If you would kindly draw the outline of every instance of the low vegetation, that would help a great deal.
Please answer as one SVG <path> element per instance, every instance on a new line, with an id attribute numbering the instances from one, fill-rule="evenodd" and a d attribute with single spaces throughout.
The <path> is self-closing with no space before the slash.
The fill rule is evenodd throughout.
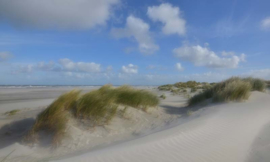
<path id="1" fill-rule="evenodd" d="M 105 85 L 99 89 L 80 95 L 80 91 L 74 90 L 63 95 L 53 102 L 49 107 L 39 114 L 33 127 L 26 138 L 26 140 L 31 140 L 34 138 L 38 140 L 38 132 L 42 130 L 47 131 L 53 134 L 52 143 L 57 146 L 61 141 L 62 137 L 65 133 L 67 123 L 69 118 L 72 117 L 77 119 L 81 119 L 88 120 L 90 124 L 89 126 L 94 126 L 108 124 L 116 114 L 118 109 L 118 105 L 128 106 L 146 111 L 150 107 L 154 107 L 158 105 L 159 101 L 157 96 L 147 91 L 135 89 L 128 86 L 122 86 L 118 88 L 114 88 L 109 85 Z M 127 109 L 125 107 L 123 115 Z"/>
<path id="2" fill-rule="evenodd" d="M 195 105 L 199 103 L 201 103 L 207 100 L 210 100 L 214 102 L 235 101 L 239 101 L 243 100 L 248 99 L 249 95 L 250 95 L 250 91 L 264 91 L 266 86 L 264 81 L 259 79 L 253 78 L 242 78 L 234 77 L 224 81 L 216 84 L 212 87 L 208 89 L 207 89 L 201 93 L 196 95 L 189 99 L 188 104 L 190 106 Z"/>
<path id="3" fill-rule="evenodd" d="M 164 94 L 163 94 L 159 97 L 165 100 L 166 99 L 166 95 Z"/>
<path id="4" fill-rule="evenodd" d="M 211 84 L 204 82 L 189 81 L 187 82 L 180 82 L 173 84 L 169 84 L 160 86 L 157 88 L 161 91 L 169 91 L 174 95 L 182 94 L 183 93 L 187 93 L 187 89 L 190 89 L 190 92 L 193 93 L 198 92 L 196 91 L 200 89 L 202 90 L 206 90 L 212 87 L 216 83 L 209 83 Z"/>
<path id="5" fill-rule="evenodd" d="M 19 112 L 21 110 L 11 110 L 13 111 L 9 111 L 5 113 L 5 115 L 12 116 Z"/>

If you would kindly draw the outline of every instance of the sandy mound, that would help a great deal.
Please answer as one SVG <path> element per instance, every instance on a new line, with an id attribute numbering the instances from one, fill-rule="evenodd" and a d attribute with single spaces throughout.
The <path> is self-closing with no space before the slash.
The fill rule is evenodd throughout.
<path id="1" fill-rule="evenodd" d="M 257 92 L 253 92 L 249 101 L 242 103 L 232 103 L 215 105 L 209 106 L 206 110 L 201 113 L 199 117 L 192 120 L 186 123 L 145 137 L 121 144 L 113 146 L 100 150 L 61 160 L 59 161 L 73 161 L 114 162 L 135 162 L 139 161 L 146 162 L 165 162 L 174 162 L 178 161 L 185 162 L 242 162 L 248 160 L 250 157 L 254 141 L 257 139 L 259 134 L 266 124 L 270 122 L 270 111 L 269 107 L 270 103 L 270 96 L 267 94 Z"/>

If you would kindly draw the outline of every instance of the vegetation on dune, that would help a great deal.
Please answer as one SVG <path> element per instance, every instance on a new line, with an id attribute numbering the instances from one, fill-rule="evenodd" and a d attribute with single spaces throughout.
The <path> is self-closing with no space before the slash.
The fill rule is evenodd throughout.
<path id="1" fill-rule="evenodd" d="M 166 95 L 164 94 L 163 94 L 159 97 L 165 100 L 166 99 Z"/>
<path id="2" fill-rule="evenodd" d="M 186 90 L 187 88 L 191 89 L 192 94 L 193 93 L 197 91 L 199 89 L 205 90 L 210 88 L 216 83 L 211 83 L 211 84 L 204 82 L 189 81 L 187 82 L 180 82 L 173 84 L 169 84 L 160 86 L 157 88 L 161 91 L 168 91 L 172 92 L 173 95 L 182 94 L 180 93 L 185 93 L 188 91 Z"/>
<path id="3" fill-rule="evenodd" d="M 267 88 L 270 88 L 270 81 L 265 81 Z"/>
<path id="4" fill-rule="evenodd" d="M 157 96 L 145 90 L 139 90 L 132 88 L 128 86 L 121 86 L 121 87 L 114 89 L 113 90 L 114 93 L 113 93 L 116 98 L 116 103 L 137 108 L 147 109 L 147 107 L 154 107 L 158 105 L 159 104 L 159 100 Z"/>
<path id="5" fill-rule="evenodd" d="M 116 115 L 119 105 L 129 106 L 140 109 L 146 111 L 148 107 L 153 107 L 158 105 L 159 101 L 157 96 L 147 91 L 143 90 L 139 90 L 132 88 L 128 86 L 122 86 L 118 88 L 113 88 L 109 85 L 105 85 L 99 89 L 92 91 L 80 96 L 80 91 L 74 90 L 63 95 L 53 102 L 49 107 L 39 114 L 34 125 L 28 135 L 26 140 L 36 138 L 39 131 L 44 130 L 52 133 L 53 137 L 52 142 L 55 146 L 61 141 L 62 137 L 65 133 L 67 123 L 69 117 L 73 117 L 79 119 L 87 119 L 92 126 L 108 124 L 115 115 Z M 124 111 L 126 111 L 126 107 Z"/>
<path id="6" fill-rule="evenodd" d="M 62 95 L 49 106 L 49 107 L 39 114 L 33 127 L 28 136 L 31 138 L 31 136 L 36 136 L 37 133 L 41 130 L 45 130 L 53 133 L 53 137 L 52 142 L 55 144 L 57 144 L 59 140 L 64 134 L 64 133 L 66 126 L 67 120 L 67 116 L 68 114 L 66 110 L 71 110 L 75 108 L 77 99 L 79 97 L 80 91 L 76 91 L 74 90 L 72 91 Z"/>
<path id="7" fill-rule="evenodd" d="M 5 115 L 12 116 L 19 112 L 21 110 L 11 110 L 13 111 L 9 111 L 5 113 Z"/>
<path id="8" fill-rule="evenodd" d="M 233 77 L 225 81 L 215 84 L 212 88 L 210 88 L 201 93 L 196 95 L 189 99 L 188 104 L 190 106 L 203 102 L 211 98 L 213 102 L 235 101 L 239 101 L 243 100 L 248 99 L 250 92 L 250 91 L 255 90 L 260 91 L 264 91 L 265 87 L 265 83 L 262 80 L 254 78 L 244 78 L 242 79 L 237 77 Z"/>
<path id="9" fill-rule="evenodd" d="M 248 77 L 250 78 L 245 78 L 242 80 L 249 82 L 251 84 L 253 92 L 254 91 L 263 91 L 265 90 L 267 86 L 265 81 L 261 79 L 255 78 L 254 78 Z"/>

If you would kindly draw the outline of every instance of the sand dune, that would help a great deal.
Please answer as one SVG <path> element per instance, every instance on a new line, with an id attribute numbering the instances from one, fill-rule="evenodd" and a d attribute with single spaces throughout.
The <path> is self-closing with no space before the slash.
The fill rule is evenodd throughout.
<path id="1" fill-rule="evenodd" d="M 210 106 L 201 113 L 198 112 L 199 117 L 174 127 L 145 137 L 104 149 L 88 153 L 74 157 L 60 160 L 59 161 L 71 162 L 75 161 L 80 162 L 88 161 L 97 162 L 154 162 L 177 162 L 175 161 L 184 162 L 243 162 L 252 159 L 252 150 L 255 150 L 253 143 L 254 141 L 258 140 L 260 133 L 270 121 L 270 111 L 269 107 L 270 103 L 270 96 L 267 94 L 257 92 L 253 92 L 249 100 L 243 103 L 230 103 Z"/>

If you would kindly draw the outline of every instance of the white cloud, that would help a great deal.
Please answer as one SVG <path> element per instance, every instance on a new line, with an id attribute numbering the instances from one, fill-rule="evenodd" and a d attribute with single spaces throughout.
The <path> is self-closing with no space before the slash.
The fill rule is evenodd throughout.
<path id="1" fill-rule="evenodd" d="M 189 46 L 185 45 L 181 47 L 174 49 L 173 52 L 175 55 L 177 57 L 186 61 L 192 62 L 195 66 L 203 66 L 211 68 L 237 68 L 239 63 L 243 61 L 245 61 L 245 54 L 241 54 L 241 56 L 238 56 L 234 55 L 230 57 L 222 57 L 218 56 L 215 52 L 206 47 L 202 47 L 198 45 L 196 46 Z"/>
<path id="2" fill-rule="evenodd" d="M 41 29 L 52 29 L 56 28 L 61 29 L 88 29 L 93 27 L 97 25 L 104 25 L 110 16 L 111 9 L 113 5 L 119 3 L 119 0 L 41 0 L 43 1 L 37 0 L 0 0 L 0 18 L 13 24 L 17 26 L 28 27 L 35 27 Z"/>
<path id="3" fill-rule="evenodd" d="M 159 46 L 155 44 L 153 40 L 150 35 L 149 29 L 150 29 L 149 25 L 142 20 L 131 15 L 127 19 L 125 28 L 113 28 L 111 32 L 114 37 L 119 38 L 130 37 L 134 37 L 136 41 L 137 41 L 139 45 L 139 49 L 141 53 L 148 54 L 152 54 L 159 49 Z"/>
<path id="4" fill-rule="evenodd" d="M 176 65 L 175 66 L 178 71 L 183 71 L 184 69 L 181 64 L 182 63 L 176 63 Z"/>
<path id="5" fill-rule="evenodd" d="M 268 17 L 264 19 L 261 21 L 261 28 L 264 30 L 270 30 L 270 17 Z"/>
<path id="6" fill-rule="evenodd" d="M 11 53 L 7 52 L 0 52 L 0 62 L 4 61 L 12 57 L 13 55 Z"/>
<path id="7" fill-rule="evenodd" d="M 186 29 L 185 24 L 186 26 L 186 22 L 181 16 L 181 12 L 179 8 L 178 7 L 174 7 L 170 4 L 168 3 L 164 3 L 159 6 L 148 7 L 148 11 L 147 14 L 154 22 L 159 21 L 163 23 L 164 25 L 164 27 L 162 29 L 163 33 L 168 35 L 171 34 L 176 34 L 183 35 L 186 33 Z"/>
<path id="8" fill-rule="evenodd" d="M 122 66 L 122 72 L 126 74 L 137 74 L 138 72 L 138 66 L 131 64 L 130 64 L 126 66 Z"/>
<path id="9" fill-rule="evenodd" d="M 59 61 L 60 65 L 64 68 L 62 69 L 66 71 L 85 72 L 91 73 L 96 72 L 100 72 L 101 68 L 101 65 L 99 64 L 97 64 L 93 62 L 74 62 L 71 60 L 66 58 L 64 59 L 60 59 Z"/>
<path id="10" fill-rule="evenodd" d="M 248 76 L 260 78 L 268 80 L 270 80 L 270 69 L 261 69 L 259 70 L 252 70 L 248 72 L 245 74 L 244 75 L 244 76 Z"/>

